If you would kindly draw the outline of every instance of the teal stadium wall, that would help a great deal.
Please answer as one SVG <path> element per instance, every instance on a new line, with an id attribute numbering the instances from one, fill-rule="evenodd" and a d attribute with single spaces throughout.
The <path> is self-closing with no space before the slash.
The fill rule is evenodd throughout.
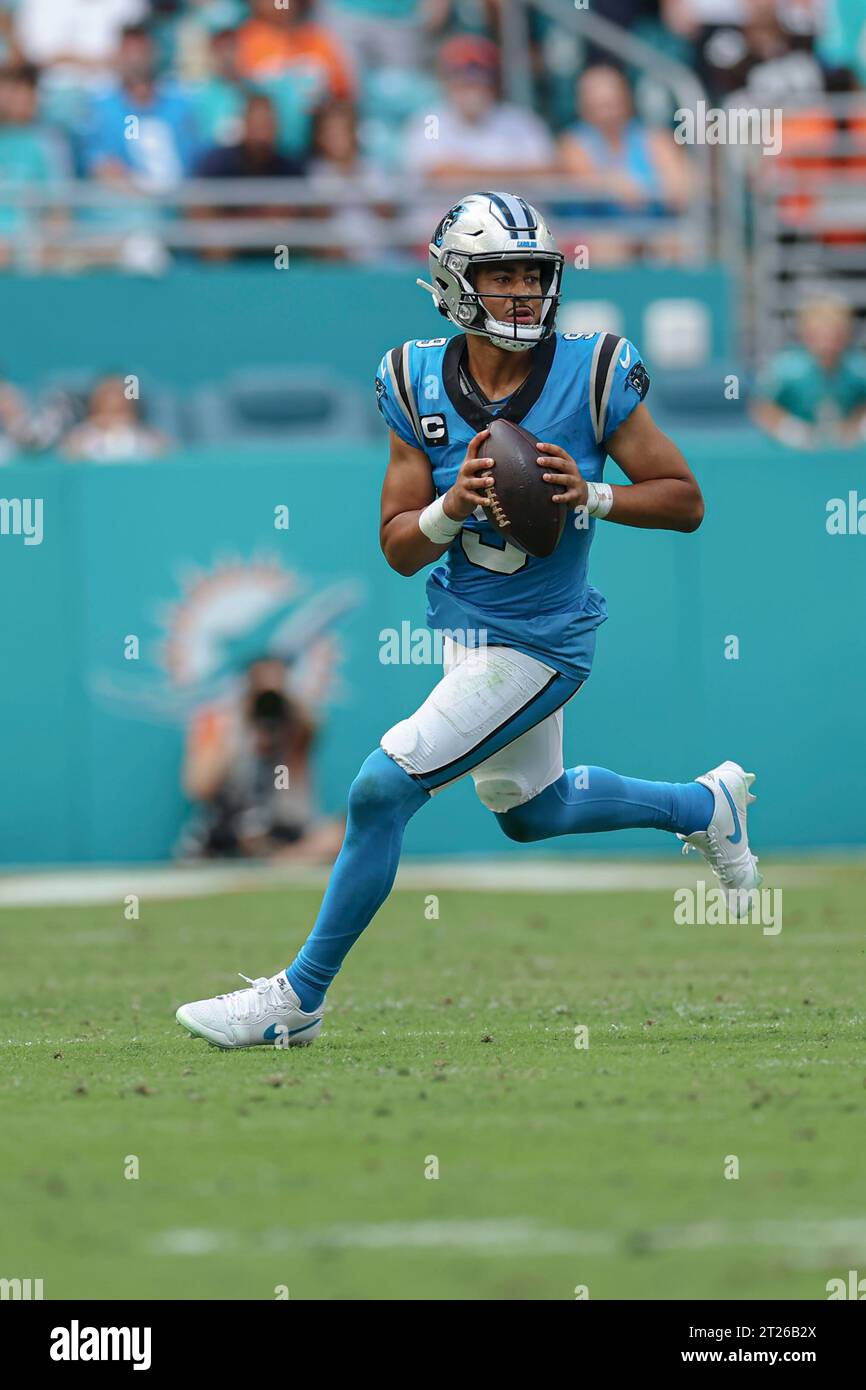
<path id="1" fill-rule="evenodd" d="M 354 771 L 385 729 L 421 702 L 437 674 L 429 665 L 383 665 L 380 636 L 384 629 L 424 625 L 423 575 L 406 580 L 389 570 L 376 545 L 378 496 L 385 442 L 327 448 L 189 450 L 156 463 L 107 467 L 42 458 L 0 470 L 1 496 L 43 498 L 44 542 L 28 548 L 20 536 L 0 535 L 0 590 L 3 596 L 3 680 L 0 684 L 1 860 L 7 864 L 160 860 L 168 856 L 186 811 L 178 781 L 183 725 L 165 665 L 166 615 L 196 576 L 234 559 L 271 558 L 300 577 L 313 593 L 347 579 L 358 587 L 357 605 L 334 628 L 341 655 L 339 683 L 325 720 L 315 766 L 323 808 L 338 811 Z M 859 846 L 866 838 L 861 780 L 866 758 L 862 692 L 866 686 L 865 535 L 830 535 L 826 526 L 828 499 L 866 491 L 862 454 L 800 456 L 744 430 L 730 436 L 693 433 L 679 437 L 705 492 L 708 517 L 698 534 L 685 536 L 600 525 L 593 553 L 592 579 L 608 598 L 611 619 L 600 632 L 594 675 L 566 712 L 566 763 L 599 763 L 640 776 L 685 779 L 731 755 L 759 772 L 755 833 L 759 848 Z M 182 386 L 212 378 L 242 362 L 323 361 L 368 384 L 381 351 L 406 336 L 437 331 L 421 299 L 405 290 L 409 275 L 361 277 L 345 272 L 296 271 L 291 313 L 250 292 L 255 278 L 243 272 L 187 274 L 156 283 L 115 279 L 0 281 L 6 371 L 24 383 L 73 365 L 151 373 Z M 668 838 L 642 831 L 518 848 L 504 840 L 466 782 L 436 798 L 410 826 L 405 849 L 417 854 L 673 852 Z M 627 274 L 593 292 L 636 309 Z M 123 661 L 123 640 L 131 632 L 141 637 L 140 660 Z M 272 508 L 282 502 L 290 508 L 289 530 L 274 530 Z M 725 660 L 725 641 L 739 638 L 739 660 Z M 357 292 L 351 308 L 340 301 L 350 283 Z M 307 331 L 318 295 L 321 319 Z"/>

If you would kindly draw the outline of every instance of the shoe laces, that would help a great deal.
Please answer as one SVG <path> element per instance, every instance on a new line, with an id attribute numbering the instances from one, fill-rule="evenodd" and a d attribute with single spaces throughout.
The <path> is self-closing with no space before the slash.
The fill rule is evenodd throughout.
<path id="1" fill-rule="evenodd" d="M 244 1022 L 270 1008 L 279 1008 L 283 1001 L 279 998 L 273 981 L 267 977 L 252 979 L 239 971 L 239 977 L 247 981 L 249 987 L 219 997 L 225 1002 L 227 1018 L 232 1022 Z"/>
<path id="2" fill-rule="evenodd" d="M 687 856 L 691 850 L 696 850 L 703 855 L 709 864 L 713 873 L 719 878 L 723 878 L 722 869 L 729 863 L 729 857 L 725 855 L 724 851 L 720 843 L 716 829 L 709 825 L 704 833 L 706 840 L 706 845 L 695 845 L 684 839 L 682 854 Z"/>
<path id="3" fill-rule="evenodd" d="M 693 844 L 683 837 L 683 844 L 682 855 L 687 856 L 691 850 L 695 850 L 702 854 L 708 863 L 714 875 L 724 883 L 730 880 L 732 870 L 743 861 L 732 861 L 730 855 L 726 853 L 720 842 L 717 830 L 708 828 L 706 832 L 702 832 L 706 837 L 706 846 Z M 756 856 L 750 855 L 752 866 L 757 865 L 758 861 Z"/>

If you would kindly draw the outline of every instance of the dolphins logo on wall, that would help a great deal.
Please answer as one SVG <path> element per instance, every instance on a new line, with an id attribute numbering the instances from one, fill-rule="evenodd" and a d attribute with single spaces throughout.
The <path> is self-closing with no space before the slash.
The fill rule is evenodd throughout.
<path id="1" fill-rule="evenodd" d="M 152 648 L 160 675 L 146 677 L 138 661 L 123 664 L 132 668 L 121 677 L 104 669 L 97 672 L 91 684 L 95 694 L 115 706 L 120 703 L 150 722 L 183 724 L 194 708 L 229 693 L 251 662 L 265 656 L 280 658 L 304 685 L 317 677 L 326 687 L 319 695 L 333 694 L 333 668 L 340 650 L 333 630 L 341 618 L 361 601 L 362 587 L 352 580 L 334 583 L 314 591 L 296 572 L 284 569 L 276 559 L 232 559 L 215 564 L 210 570 L 188 565 L 178 574 L 179 597 L 158 606 L 157 621 L 161 634 Z M 141 664 L 147 666 L 147 642 L 142 642 Z"/>

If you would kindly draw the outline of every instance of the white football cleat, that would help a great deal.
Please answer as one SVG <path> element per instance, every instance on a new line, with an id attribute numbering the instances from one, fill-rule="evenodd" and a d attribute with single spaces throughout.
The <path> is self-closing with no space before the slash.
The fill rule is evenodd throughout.
<path id="1" fill-rule="evenodd" d="M 740 765 L 729 760 L 696 779 L 713 793 L 715 801 L 714 812 L 706 831 L 677 836 L 683 843 L 683 855 L 695 848 L 704 857 L 725 890 L 746 894 L 760 887 L 763 877 L 757 869 L 757 858 L 750 852 L 747 829 L 747 807 L 757 799 L 749 790 L 755 779 L 755 773 L 746 773 Z M 748 908 L 748 897 L 735 900 Z"/>
<path id="2" fill-rule="evenodd" d="M 310 1013 L 302 1012 L 298 998 L 284 971 L 270 978 L 264 977 L 253 980 L 241 974 L 250 987 L 208 999 L 185 1004 L 177 1009 L 176 1018 L 190 1033 L 224 1049 L 257 1046 L 285 1047 L 308 1045 L 319 1035 L 325 1005 Z"/>

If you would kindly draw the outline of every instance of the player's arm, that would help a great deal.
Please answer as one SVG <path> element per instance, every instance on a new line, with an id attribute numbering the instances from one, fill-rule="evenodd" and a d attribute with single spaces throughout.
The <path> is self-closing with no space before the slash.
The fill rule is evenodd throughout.
<path id="1" fill-rule="evenodd" d="M 690 532 L 696 530 L 703 520 L 704 506 L 700 489 L 679 448 L 655 423 L 646 407 L 639 403 L 605 441 L 604 447 L 630 480 L 630 486 L 612 486 L 612 507 L 605 514 L 607 520 L 636 527 Z M 573 458 L 561 447 L 548 443 L 539 443 L 539 466 L 546 468 L 544 478 L 559 485 L 562 490 L 553 496 L 554 502 L 573 508 L 588 505 L 589 488 Z"/>
<path id="2" fill-rule="evenodd" d="M 604 443 L 607 451 L 629 479 L 631 486 L 613 486 L 613 507 L 607 519 L 632 526 L 693 532 L 700 526 L 704 515 L 704 504 L 699 486 L 678 446 L 658 427 L 644 404 L 639 404 Z"/>
<path id="3" fill-rule="evenodd" d="M 383 485 L 381 501 L 380 544 L 389 565 L 402 575 L 409 576 L 437 560 L 449 546 L 453 537 L 440 544 L 435 543 L 419 527 L 420 514 L 436 500 L 429 459 L 422 450 L 408 444 L 391 428 L 389 462 Z M 489 433 L 485 430 L 475 435 L 471 441 L 455 482 L 441 500 L 445 518 L 456 525 L 455 535 L 459 533 L 460 526 L 483 500 L 484 489 L 491 481 L 492 460 L 479 456 L 479 449 Z"/>

